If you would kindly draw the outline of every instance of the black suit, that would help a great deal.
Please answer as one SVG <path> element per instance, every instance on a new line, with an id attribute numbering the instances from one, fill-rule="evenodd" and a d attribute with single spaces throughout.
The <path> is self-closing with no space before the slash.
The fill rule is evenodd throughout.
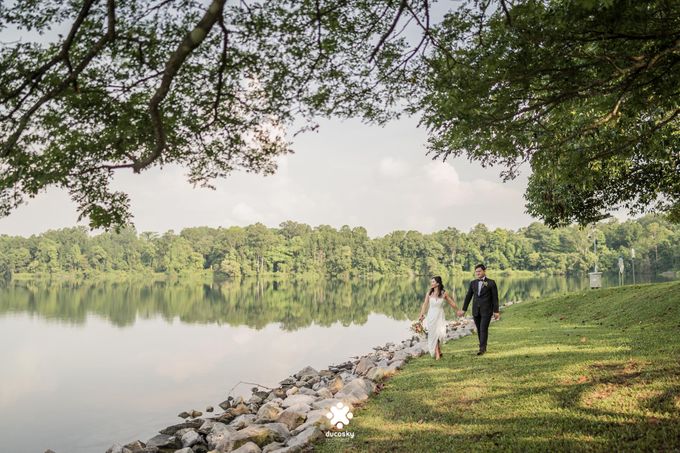
<path id="1" fill-rule="evenodd" d="M 488 330 L 492 315 L 499 312 L 498 290 L 495 281 L 485 277 L 484 282 L 481 287 L 481 292 L 478 292 L 479 279 L 476 279 L 470 282 L 469 288 L 465 298 L 462 310 L 466 311 L 471 300 L 473 301 L 473 317 L 477 329 L 480 351 L 486 351 L 488 336 Z"/>

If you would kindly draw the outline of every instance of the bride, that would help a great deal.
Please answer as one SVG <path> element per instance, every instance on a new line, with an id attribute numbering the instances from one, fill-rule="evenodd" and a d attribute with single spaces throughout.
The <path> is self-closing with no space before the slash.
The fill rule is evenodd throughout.
<path id="1" fill-rule="evenodd" d="M 457 307 L 455 300 L 455 294 L 453 298 L 444 290 L 441 276 L 434 276 L 431 280 L 431 285 L 425 296 L 421 309 L 419 319 L 421 322 L 425 317 L 425 311 L 427 310 L 426 326 L 427 330 L 428 349 L 431 356 L 438 360 L 442 357 L 441 346 L 446 336 L 446 321 L 444 315 L 444 300 L 456 311 Z"/>

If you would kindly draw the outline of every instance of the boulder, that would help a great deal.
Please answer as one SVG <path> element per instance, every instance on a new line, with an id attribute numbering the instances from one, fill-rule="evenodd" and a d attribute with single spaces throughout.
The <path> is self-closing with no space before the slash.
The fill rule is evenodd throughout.
<path id="1" fill-rule="evenodd" d="M 233 399 L 233 397 L 229 396 L 226 400 L 218 404 L 224 410 L 226 410 L 231 407 Z"/>
<path id="2" fill-rule="evenodd" d="M 317 441 L 323 437 L 323 434 L 321 430 L 318 426 L 310 426 L 295 436 L 290 438 L 287 443 L 287 447 L 305 447 Z"/>
<path id="3" fill-rule="evenodd" d="M 164 434 L 159 434 L 149 439 L 146 443 L 146 447 L 166 448 L 167 449 L 173 448 L 176 449 L 182 448 L 181 441 L 177 437 Z"/>
<path id="4" fill-rule="evenodd" d="M 319 372 L 310 366 L 307 366 L 301 370 L 297 373 L 295 375 L 298 379 L 307 380 L 304 378 L 307 378 L 319 376 Z"/>
<path id="5" fill-rule="evenodd" d="M 334 397 L 344 400 L 347 400 L 353 404 L 364 401 L 375 391 L 375 384 L 367 379 L 361 378 L 357 378 L 346 384 Z"/>
<path id="6" fill-rule="evenodd" d="M 203 439 L 199 433 L 192 429 L 184 434 L 181 438 L 181 442 L 183 447 L 191 447 L 199 443 L 203 443 Z"/>
<path id="7" fill-rule="evenodd" d="M 313 410 L 308 413 L 305 422 L 290 432 L 292 435 L 296 435 L 303 431 L 311 426 L 317 426 L 323 430 L 331 429 L 330 421 L 326 415 L 329 411 L 328 409 L 320 409 L 316 410 Z"/>
<path id="8" fill-rule="evenodd" d="M 215 423 L 212 427 L 210 433 L 207 434 L 206 439 L 209 450 L 216 450 L 220 452 L 229 451 L 234 448 L 232 438 L 235 434 L 237 432 L 235 428 L 226 425 L 222 423 Z"/>
<path id="9" fill-rule="evenodd" d="M 280 449 L 285 447 L 285 443 L 281 442 L 275 442 L 268 444 L 262 449 L 262 453 L 267 453 L 274 452 Z"/>
<path id="10" fill-rule="evenodd" d="M 261 406 L 257 413 L 256 423 L 266 423 L 276 421 L 282 411 L 281 407 L 274 403 L 268 402 Z"/>
<path id="11" fill-rule="evenodd" d="M 310 388 L 306 387 L 303 387 L 299 389 L 299 394 L 314 396 L 317 396 L 317 392 L 314 390 Z"/>
<path id="12" fill-rule="evenodd" d="M 260 447 L 256 444 L 253 442 L 247 442 L 240 447 L 232 451 L 234 452 L 231 453 L 261 453 L 262 451 Z"/>
<path id="13" fill-rule="evenodd" d="M 370 369 L 368 373 L 366 374 L 366 378 L 371 380 L 375 382 L 379 382 L 386 378 L 391 376 L 396 373 L 396 368 L 391 366 L 377 366 L 371 369 Z"/>
<path id="14" fill-rule="evenodd" d="M 245 403 L 241 402 L 240 403 L 229 409 L 230 413 L 235 416 L 241 415 L 244 414 L 249 413 L 251 412 L 247 405 Z"/>
<path id="15" fill-rule="evenodd" d="M 237 431 L 255 422 L 257 416 L 254 414 L 244 414 L 240 415 L 230 422 L 228 425 L 234 427 Z"/>
<path id="16" fill-rule="evenodd" d="M 321 388 L 316 392 L 319 397 L 324 399 L 333 397 L 333 394 L 330 389 L 326 388 Z"/>
<path id="17" fill-rule="evenodd" d="M 341 376 L 335 376 L 335 378 L 329 383 L 328 388 L 334 395 L 336 393 L 344 386 L 344 382 Z"/>
<path id="18" fill-rule="evenodd" d="M 162 434 L 170 435 L 174 435 L 178 430 L 186 428 L 192 428 L 197 429 L 203 425 L 204 420 L 200 419 L 196 419 L 192 420 L 189 420 L 183 423 L 178 424 L 167 427 L 159 431 Z"/>
<path id="19" fill-rule="evenodd" d="M 283 400 L 282 406 L 285 408 L 299 404 L 305 404 L 310 405 L 314 402 L 316 398 L 311 395 L 295 394 L 297 395 L 292 395 Z"/>
<path id="20" fill-rule="evenodd" d="M 126 449 L 133 453 L 137 453 L 143 451 L 145 447 L 144 443 L 138 440 L 126 444 L 124 447 L 124 451 Z"/>
<path id="21" fill-rule="evenodd" d="M 367 357 L 363 357 L 365 358 L 360 359 L 355 368 L 354 372 L 360 375 L 365 375 L 368 370 L 372 367 L 374 366 L 374 362 Z"/>
<path id="22" fill-rule="evenodd" d="M 293 430 L 303 423 L 307 417 L 307 413 L 311 407 L 306 406 L 306 410 L 300 408 L 301 404 L 296 406 L 293 406 L 286 409 L 279 416 L 277 421 L 286 425 L 289 430 Z"/>
<path id="23" fill-rule="evenodd" d="M 273 442 L 281 442 L 287 440 L 290 436 L 288 428 L 283 423 L 270 423 L 266 424 L 252 424 L 236 432 L 232 438 L 233 444 L 233 448 L 237 448 L 249 442 L 253 442 L 261 447 Z"/>

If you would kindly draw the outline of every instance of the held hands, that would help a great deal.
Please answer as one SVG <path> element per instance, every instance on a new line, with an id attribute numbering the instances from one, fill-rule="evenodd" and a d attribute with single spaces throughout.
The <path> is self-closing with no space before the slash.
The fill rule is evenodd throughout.
<path id="1" fill-rule="evenodd" d="M 495 320 L 499 320 L 500 316 L 500 314 L 501 313 L 497 312 L 493 314 Z"/>
<path id="2" fill-rule="evenodd" d="M 463 317 L 464 315 L 464 311 L 459 309 L 456 313 L 457 317 Z"/>

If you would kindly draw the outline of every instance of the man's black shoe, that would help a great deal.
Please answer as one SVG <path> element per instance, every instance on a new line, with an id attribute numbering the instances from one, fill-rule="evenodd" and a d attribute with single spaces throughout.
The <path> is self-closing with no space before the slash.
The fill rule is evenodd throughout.
<path id="1" fill-rule="evenodd" d="M 483 350 L 481 350 L 477 352 L 478 357 L 479 356 L 484 354 L 486 352 Z"/>

